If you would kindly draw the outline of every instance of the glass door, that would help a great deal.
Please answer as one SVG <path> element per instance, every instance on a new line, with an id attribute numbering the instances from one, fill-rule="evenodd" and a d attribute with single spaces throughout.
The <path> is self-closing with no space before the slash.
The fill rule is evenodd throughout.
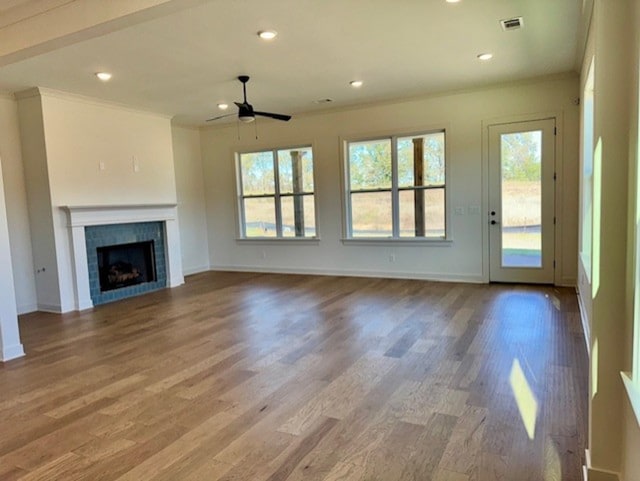
<path id="1" fill-rule="evenodd" d="M 555 122 L 554 118 L 536 121 L 495 125 L 489 126 L 489 240 L 490 280 L 498 282 L 554 283 L 554 218 Z"/>

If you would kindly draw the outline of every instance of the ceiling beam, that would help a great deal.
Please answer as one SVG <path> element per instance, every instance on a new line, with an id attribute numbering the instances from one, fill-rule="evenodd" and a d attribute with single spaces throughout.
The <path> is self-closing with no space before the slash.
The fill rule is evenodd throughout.
<path id="1" fill-rule="evenodd" d="M 0 10 L 0 67 L 66 46 L 179 11 L 212 0 L 30 0 L 22 2 L 15 2 L 11 9 Z"/>

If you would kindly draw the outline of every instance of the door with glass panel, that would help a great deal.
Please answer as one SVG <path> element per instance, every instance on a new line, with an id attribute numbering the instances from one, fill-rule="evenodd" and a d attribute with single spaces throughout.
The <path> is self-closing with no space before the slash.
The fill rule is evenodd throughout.
<path id="1" fill-rule="evenodd" d="M 555 138 L 555 119 L 546 119 L 534 121 L 489 126 L 489 237 L 490 281 L 528 283 L 554 283 L 554 260 Z"/>

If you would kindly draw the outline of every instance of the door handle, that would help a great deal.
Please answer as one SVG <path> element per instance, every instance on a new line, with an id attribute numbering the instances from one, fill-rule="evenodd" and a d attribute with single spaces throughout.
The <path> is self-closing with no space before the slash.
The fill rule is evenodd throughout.
<path id="1" fill-rule="evenodd" d="M 491 220 L 490 223 L 492 225 L 500 224 L 499 223 L 499 221 L 495 220 Z"/>

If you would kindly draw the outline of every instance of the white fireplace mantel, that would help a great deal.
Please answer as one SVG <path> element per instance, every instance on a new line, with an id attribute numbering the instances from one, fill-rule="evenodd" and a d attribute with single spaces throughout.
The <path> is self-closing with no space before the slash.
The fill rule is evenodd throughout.
<path id="1" fill-rule="evenodd" d="M 76 309 L 81 310 L 93 307 L 93 303 L 90 296 L 90 290 L 88 264 L 86 248 L 85 227 L 90 226 L 160 221 L 164 222 L 165 248 L 168 287 L 175 287 L 184 283 L 182 268 L 180 240 L 176 204 L 143 204 L 139 205 L 88 205 L 66 206 L 62 208 L 68 212 L 69 220 L 69 227 L 71 231 L 76 302 Z"/>

